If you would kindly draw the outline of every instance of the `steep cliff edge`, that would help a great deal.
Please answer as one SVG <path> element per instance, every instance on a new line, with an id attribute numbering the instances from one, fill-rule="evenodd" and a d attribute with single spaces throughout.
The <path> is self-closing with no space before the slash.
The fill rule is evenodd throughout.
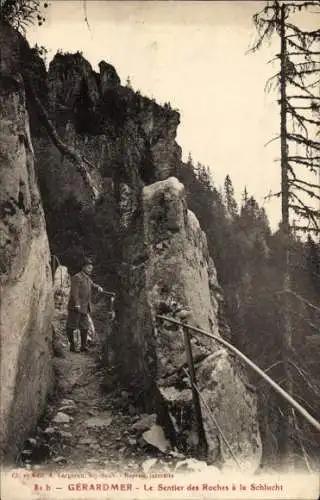
<path id="1" fill-rule="evenodd" d="M 0 196 L 1 218 L 0 222 L 1 236 L 0 248 L 1 304 L 0 324 L 1 344 L 1 432 L 0 439 L 2 460 L 10 461 L 15 455 L 29 432 L 35 425 L 43 409 L 48 391 L 52 383 L 51 362 L 51 323 L 52 301 L 50 255 L 43 212 L 34 169 L 34 155 L 30 133 L 24 86 L 20 70 L 20 38 L 5 26 L 1 25 L 0 33 L 1 57 L 1 80 L 0 95 L 1 103 L 0 154 L 1 162 L 0 175 L 1 183 Z"/>

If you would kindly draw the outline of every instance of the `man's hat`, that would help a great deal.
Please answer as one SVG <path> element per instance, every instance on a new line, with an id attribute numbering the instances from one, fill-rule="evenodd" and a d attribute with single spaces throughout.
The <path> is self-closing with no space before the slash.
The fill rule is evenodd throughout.
<path id="1" fill-rule="evenodd" d="M 83 265 L 85 265 L 92 264 L 93 266 L 93 259 L 90 257 L 87 256 L 83 258 Z"/>

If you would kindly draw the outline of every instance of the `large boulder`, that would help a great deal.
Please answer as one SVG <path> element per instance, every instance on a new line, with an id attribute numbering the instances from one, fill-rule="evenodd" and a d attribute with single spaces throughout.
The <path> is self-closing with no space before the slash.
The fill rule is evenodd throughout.
<path id="1" fill-rule="evenodd" d="M 0 98 L 1 103 L 0 154 L 0 204 L 1 210 L 0 235 L 1 322 L 0 326 L 1 344 L 1 404 L 0 453 L 3 461 L 11 461 L 27 435 L 34 427 L 44 407 L 46 397 L 52 382 L 51 358 L 52 342 L 51 325 L 52 303 L 52 281 L 50 263 L 50 254 L 46 232 L 45 222 L 34 169 L 34 154 L 29 129 L 29 124 L 23 80 L 20 71 L 20 57 L 21 37 L 5 25 L 1 25 L 0 35 L 1 53 L 1 75 Z"/>
<path id="2" fill-rule="evenodd" d="M 164 416 L 169 420 L 167 427 L 171 440 L 181 451 L 195 453 L 198 448 L 198 435 L 189 380 L 184 370 L 187 366 L 183 332 L 180 327 L 156 317 L 160 314 L 176 319 L 186 316 L 189 324 L 219 336 L 219 309 L 221 301 L 221 289 L 218 283 L 214 265 L 208 253 L 206 237 L 193 213 L 187 209 L 183 185 L 174 177 L 158 182 L 144 188 L 140 223 L 135 225 L 135 234 L 128 238 L 127 252 L 130 256 L 123 271 L 128 290 L 126 296 L 126 316 L 122 321 L 120 333 L 126 335 L 126 353 L 138 353 L 127 360 L 133 373 L 143 373 L 145 378 L 152 377 L 153 392 L 159 394 L 153 399 L 165 427 Z M 248 386 L 246 376 L 240 365 L 220 342 L 198 335 L 191 341 L 198 385 L 206 404 L 201 403 L 207 450 L 207 459 L 224 467 L 237 467 L 234 456 L 248 472 L 254 470 L 259 466 L 261 456 L 261 444 L 257 420 L 256 395 Z M 143 240 L 140 244 L 137 235 Z"/>

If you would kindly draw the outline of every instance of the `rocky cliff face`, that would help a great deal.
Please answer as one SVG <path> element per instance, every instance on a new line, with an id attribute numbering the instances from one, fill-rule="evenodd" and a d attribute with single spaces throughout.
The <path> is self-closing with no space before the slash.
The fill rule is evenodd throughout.
<path id="1" fill-rule="evenodd" d="M 166 180 L 154 183 L 144 188 L 143 193 L 140 225 L 136 224 L 136 231 L 144 241 L 138 249 L 133 240 L 127 242 L 127 256 L 131 258 L 122 264 L 123 278 L 121 290 L 125 306 L 120 317 L 120 331 L 126 340 L 124 354 L 132 379 L 134 374 L 141 387 L 148 391 L 161 421 L 171 438 L 172 443 L 185 452 L 196 453 L 199 442 L 189 381 L 183 369 L 186 368 L 186 353 L 183 335 L 180 327 L 157 318 L 160 313 L 179 320 L 179 308 L 188 313 L 188 323 L 219 336 L 218 313 L 221 291 L 216 276 L 213 262 L 208 254 L 206 238 L 194 214 L 187 209 L 183 186 L 173 176 Z M 253 471 L 258 467 L 261 457 L 261 443 L 256 418 L 256 397 L 247 387 L 246 377 L 235 361 L 219 343 L 198 336 L 191 341 L 199 388 L 207 403 L 201 405 L 207 446 L 207 456 L 211 461 L 220 463 L 222 467 L 235 467 L 234 459 L 207 409 L 212 413 L 244 471 Z"/>
<path id="2" fill-rule="evenodd" d="M 47 88 L 42 89 L 42 99 L 48 103 L 51 117 L 60 135 L 70 145 L 76 148 L 94 167 L 91 171 L 98 189 L 103 190 L 103 179 L 112 178 L 115 183 L 120 199 L 132 198 L 131 205 L 135 205 L 141 183 L 147 183 L 164 178 L 175 173 L 180 159 L 180 149 L 175 141 L 176 131 L 179 121 L 178 113 L 168 108 L 163 108 L 151 100 L 133 92 L 130 88 L 121 86 L 119 77 L 112 66 L 103 61 L 99 65 L 100 73 L 94 72 L 89 64 L 79 53 L 72 55 L 58 53 L 51 63 L 46 77 L 45 70 L 35 55 L 30 62 L 36 87 L 40 74 L 47 83 Z M 73 168 L 53 147 L 34 119 L 35 147 L 41 182 L 46 190 L 47 198 L 56 200 L 56 194 L 59 190 L 60 204 L 71 195 L 82 201 L 87 201 L 81 181 Z"/>
<path id="3" fill-rule="evenodd" d="M 113 66 L 102 61 L 99 66 L 100 72 L 96 73 L 81 54 L 57 54 L 50 64 L 48 74 L 39 56 L 33 50 L 28 57 L 27 64 L 34 87 L 49 112 L 49 117 L 63 141 L 77 151 L 86 161 L 86 165 L 99 196 L 98 205 L 93 205 L 88 188 L 77 171 L 77 166 L 73 163 L 53 145 L 44 128 L 38 114 L 31 107 L 31 126 L 36 159 L 36 165 L 45 207 L 47 224 L 52 250 L 64 260 L 65 252 L 73 252 L 74 247 L 84 246 L 86 251 L 97 251 L 96 236 L 93 245 L 87 230 L 76 240 L 74 235 L 81 233 L 75 219 L 84 215 L 83 223 L 93 227 L 97 219 L 103 227 L 101 214 L 106 211 L 106 219 L 112 222 L 112 242 L 122 237 L 129 227 L 140 205 L 141 190 L 145 184 L 176 174 L 182 152 L 175 141 L 177 127 L 179 123 L 179 114 L 168 106 L 164 108 L 153 101 L 120 85 L 120 80 Z M 107 261 L 114 261 L 111 249 L 113 243 L 107 246 L 101 242 L 100 248 Z M 57 227 L 56 220 L 64 220 L 64 228 Z M 117 259 L 121 251 L 118 247 L 116 253 Z M 100 225 L 100 234 L 105 230 Z"/>
<path id="4" fill-rule="evenodd" d="M 51 362 L 51 319 L 52 301 L 50 255 L 43 212 L 34 169 L 34 153 L 30 134 L 25 92 L 20 69 L 20 38 L 5 26 L 1 26 L 0 34 L 1 54 L 1 78 L 0 97 L 1 103 L 0 154 L 1 162 L 0 175 L 1 183 L 0 196 L 1 218 L 0 224 L 1 234 L 0 248 L 1 306 L 0 324 L 1 344 L 1 456 L 8 460 L 13 457 L 36 422 L 44 407 L 46 396 L 52 383 Z"/>
<path id="5" fill-rule="evenodd" d="M 32 175 L 32 142 L 34 146 L 36 168 L 45 211 L 50 245 L 63 264 L 71 265 L 68 259 L 81 249 L 96 254 L 100 282 L 118 291 L 118 322 L 113 341 L 124 382 L 133 389 L 141 406 L 155 410 L 173 445 L 184 451 L 195 452 L 198 444 L 190 388 L 183 369 L 185 365 L 185 351 L 181 332 L 175 326 L 159 321 L 156 316 L 160 312 L 176 317 L 179 305 L 190 308 L 190 320 L 194 325 L 220 335 L 218 319 L 222 294 L 216 276 L 214 264 L 208 254 L 206 239 L 194 214 L 187 209 L 183 187 L 175 177 L 179 169 L 181 151 L 175 140 L 180 115 L 168 106 L 163 107 L 122 85 L 114 67 L 105 62 L 100 62 L 98 74 L 80 54 L 57 54 L 51 63 L 48 73 L 35 51 L 27 50 L 23 66 L 30 76 L 31 85 L 49 114 L 47 118 L 61 139 L 82 157 L 98 196 L 95 203 L 75 163 L 70 161 L 61 148 L 54 146 L 35 103 L 29 103 L 32 140 L 28 134 L 23 88 L 7 105 L 10 154 L 16 151 L 5 181 L 5 226 L 10 235 L 5 242 L 5 253 L 8 264 L 5 274 L 8 298 L 6 304 L 7 324 L 20 318 L 16 336 L 23 338 L 31 328 L 33 333 L 28 339 L 42 338 L 48 325 L 51 288 L 47 265 L 49 253 L 40 202 Z M 203 339 L 194 339 L 192 343 L 199 385 L 237 457 L 253 470 L 259 462 L 261 451 L 254 394 L 247 389 L 245 376 L 224 348 Z M 37 393 L 41 404 L 49 376 L 42 362 L 37 361 L 31 370 L 44 370 L 43 384 L 39 389 L 39 372 L 26 383 L 24 371 L 18 377 L 11 369 L 8 381 L 6 415 L 19 408 L 20 399 L 13 405 L 15 385 Z M 216 427 L 212 426 L 208 413 L 202 407 L 208 454 L 211 461 L 228 465 L 232 459 Z M 21 316 L 9 317 L 9 302 L 19 303 L 19 295 L 23 294 Z M 24 361 L 20 363 L 18 347 L 9 350 L 11 358 L 22 367 L 29 366 Z M 16 131 L 14 123 L 20 123 L 23 115 L 22 133 Z M 29 198 L 30 211 L 22 214 L 24 205 Z M 47 361 L 48 349 L 43 348 L 42 360 Z M 14 174 L 14 190 L 11 194 L 11 178 Z M 29 318 L 27 311 L 32 313 L 27 326 L 22 322 Z M 41 265 L 34 267 L 36 255 Z M 22 352 L 29 353 L 29 346 Z"/>

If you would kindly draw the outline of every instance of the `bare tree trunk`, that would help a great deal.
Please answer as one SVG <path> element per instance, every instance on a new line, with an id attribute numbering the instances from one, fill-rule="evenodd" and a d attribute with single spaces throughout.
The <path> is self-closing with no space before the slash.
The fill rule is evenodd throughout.
<path id="1" fill-rule="evenodd" d="M 91 197 L 94 203 L 98 196 L 98 192 L 94 184 L 91 176 L 87 167 L 88 165 L 93 169 L 94 167 L 88 160 L 82 157 L 79 153 L 64 142 L 59 136 L 53 124 L 49 118 L 48 114 L 37 95 L 26 72 L 24 72 L 23 75 L 25 85 L 26 93 L 32 100 L 42 124 L 46 130 L 50 139 L 60 152 L 76 165 L 76 167 L 89 191 Z"/>
<path id="2" fill-rule="evenodd" d="M 280 89 L 280 115 L 281 123 L 280 127 L 281 143 L 281 176 L 282 230 L 284 238 L 283 253 L 283 288 L 284 292 L 283 297 L 283 326 L 282 349 L 282 355 L 285 385 L 284 389 L 291 395 L 293 395 L 293 389 L 291 367 L 289 360 L 292 347 L 292 328 L 289 307 L 289 296 L 286 292 L 290 287 L 289 254 L 289 239 L 290 235 L 289 214 L 289 194 L 288 171 L 287 119 L 286 73 L 286 66 L 287 52 L 285 32 L 285 5 L 281 4 L 280 32 L 281 50 Z M 283 421 L 279 446 L 282 465 L 286 468 L 292 466 L 292 453 L 290 436 L 292 415 L 290 405 L 285 403 L 282 405 Z"/>

